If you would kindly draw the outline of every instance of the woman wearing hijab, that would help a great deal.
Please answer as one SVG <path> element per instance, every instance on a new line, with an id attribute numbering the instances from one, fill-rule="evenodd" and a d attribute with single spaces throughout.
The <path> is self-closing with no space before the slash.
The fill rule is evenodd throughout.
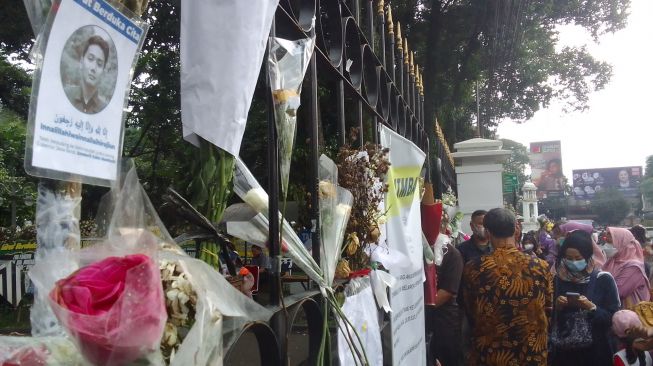
<path id="1" fill-rule="evenodd" d="M 559 226 L 559 231 L 560 235 L 564 238 L 568 234 L 576 230 L 580 230 L 586 232 L 592 236 L 594 229 L 591 225 L 575 222 L 568 222 L 570 223 L 563 224 Z M 593 236 L 592 237 L 593 257 L 595 267 L 598 269 L 601 269 L 607 260 L 602 250 L 598 245 L 595 240 Z"/>
<path id="2" fill-rule="evenodd" d="M 614 313 L 619 310 L 619 299 L 615 281 L 609 273 L 599 271 L 594 264 L 591 234 L 579 229 L 568 234 L 560 249 L 560 254 L 556 262 L 556 275 L 554 283 L 554 300 L 553 330 L 551 336 L 553 365 L 560 366 L 572 365 L 577 366 L 605 366 L 612 365 L 614 350 L 610 341 L 611 320 Z"/>
<path id="3" fill-rule="evenodd" d="M 629 230 L 624 228 L 608 227 L 607 232 L 606 244 L 604 246 L 604 250 L 608 259 L 603 268 L 603 270 L 610 272 L 615 279 L 621 300 L 622 308 L 629 309 L 635 305 L 642 301 L 649 301 L 650 297 L 650 285 L 644 269 L 644 259 L 642 247 Z"/>

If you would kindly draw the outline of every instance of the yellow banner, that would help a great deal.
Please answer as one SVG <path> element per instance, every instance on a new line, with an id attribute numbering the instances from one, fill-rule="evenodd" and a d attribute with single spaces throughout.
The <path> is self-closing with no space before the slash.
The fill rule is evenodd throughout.
<path id="1" fill-rule="evenodd" d="M 414 197 L 418 192 L 420 174 L 421 170 L 421 166 L 405 166 L 399 167 L 391 166 L 388 173 L 388 193 L 386 197 L 386 206 L 388 210 L 387 216 L 399 216 L 401 207 L 402 209 L 413 205 Z"/>

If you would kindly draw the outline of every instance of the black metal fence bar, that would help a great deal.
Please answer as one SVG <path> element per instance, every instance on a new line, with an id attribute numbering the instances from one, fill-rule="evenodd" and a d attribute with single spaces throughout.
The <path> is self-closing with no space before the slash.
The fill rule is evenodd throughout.
<path id="1" fill-rule="evenodd" d="M 358 141 L 361 147 L 368 141 L 378 142 L 378 125 L 385 125 L 412 141 L 426 152 L 436 151 L 438 158 L 433 161 L 429 155 L 427 161 L 427 173 L 436 183 L 438 197 L 446 187 L 456 188 L 454 168 L 442 132 L 436 122 L 424 120 L 424 96 L 421 73 L 408 46 L 407 38 L 402 38 L 399 24 L 393 25 L 391 10 L 380 0 L 375 8 L 372 0 L 282 0 L 270 35 L 278 34 L 282 26 L 291 27 L 290 31 L 299 38 L 313 36 L 318 40 L 309 68 L 307 79 L 310 83 L 309 105 L 302 108 L 310 108 L 308 135 L 310 172 L 311 212 L 315 230 L 312 234 L 312 252 L 318 263 L 320 251 L 318 185 L 317 169 L 320 150 L 320 122 L 335 125 L 338 135 L 338 145 L 343 146 L 347 141 L 347 116 L 352 119 L 351 124 L 359 129 Z M 291 317 L 281 304 L 281 290 L 279 275 L 279 264 L 275 262 L 270 281 L 270 304 L 277 310 L 269 324 L 278 341 L 273 342 L 282 363 L 288 360 L 286 341 L 299 311 L 304 311 L 308 320 L 311 351 L 309 362 L 314 360 L 316 340 L 321 337 L 320 312 L 314 308 L 318 302 L 309 299 L 316 297 L 315 291 L 295 295 L 291 303 L 306 302 L 296 307 Z M 277 153 L 277 139 L 270 91 L 268 91 L 268 130 L 269 138 L 268 161 L 270 208 L 270 255 L 276 259 L 280 253 L 278 210 L 279 194 L 279 163 Z M 328 107 L 336 110 L 328 117 L 320 110 L 319 89 L 321 85 L 334 85 L 335 103 Z M 249 327 L 243 330 L 253 332 L 262 340 L 266 332 L 263 326 Z M 430 141 L 426 129 L 435 129 L 436 141 Z M 348 114 L 345 105 L 350 103 L 356 108 Z M 360 24 L 365 24 L 366 32 L 362 31 Z M 284 299 L 287 307 L 290 299 Z"/>

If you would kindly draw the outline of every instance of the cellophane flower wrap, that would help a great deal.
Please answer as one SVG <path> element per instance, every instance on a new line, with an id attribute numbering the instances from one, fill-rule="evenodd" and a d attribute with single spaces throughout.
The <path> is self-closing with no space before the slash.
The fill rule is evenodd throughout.
<path id="1" fill-rule="evenodd" d="M 268 238 L 269 218 L 269 198 L 266 192 L 257 181 L 242 160 L 239 157 L 236 162 L 236 167 L 234 171 L 234 192 L 257 213 L 256 215 L 249 220 L 252 228 L 258 231 L 257 237 L 261 234 Z M 294 264 L 301 268 L 304 272 L 322 288 L 331 286 L 326 281 L 320 267 L 315 261 L 303 244 L 301 240 L 287 221 L 284 219 L 280 221 L 280 230 L 282 230 L 282 235 L 281 250 L 283 255 L 292 259 Z M 249 240 L 245 237 L 240 239 Z"/>
<path id="2" fill-rule="evenodd" d="M 57 365 L 78 366 L 87 365 L 75 346 L 67 337 L 63 336 L 26 337 L 6 336 L 0 336 L 0 365 L 5 366 L 24 366 Z"/>
<path id="3" fill-rule="evenodd" d="M 59 280 L 50 294 L 53 310 L 70 335 L 74 339 L 85 358 L 96 365 L 123 365 L 137 360 L 158 350 L 167 314 L 165 310 L 159 270 L 154 258 L 145 254 L 138 253 L 121 256 L 111 256 L 84 266 L 66 278 Z"/>
<path id="4" fill-rule="evenodd" d="M 40 293 L 44 293 L 56 315 L 68 335 L 56 332 L 56 327 L 43 328 L 39 322 L 38 328 L 56 333 L 53 337 L 0 337 L 0 361 L 17 361 L 21 365 L 59 365 L 128 364 L 135 357 L 133 364 L 146 365 L 222 365 L 225 353 L 235 341 L 240 331 L 248 321 L 267 321 L 272 314 L 235 288 L 219 273 L 206 263 L 188 256 L 172 239 L 139 182 L 133 165 L 128 164 L 120 176 L 119 183 L 101 201 L 97 219 L 98 235 L 105 238 L 102 242 L 82 250 L 45 252 L 39 259 L 30 275 Z M 76 266 L 61 270 L 62 260 L 57 258 L 64 258 Z M 47 234 L 61 241 L 69 239 L 69 235 Z M 90 289 L 79 289 L 82 282 L 96 286 Z M 124 284 L 116 286 L 109 279 L 120 281 L 124 276 Z M 88 320 L 99 326 L 95 329 L 81 320 Z M 160 350 L 172 351 L 164 357 Z M 107 305 L 112 299 L 116 300 L 113 307 Z M 61 220 L 53 220 L 53 227 L 58 225 Z M 59 225 L 62 229 L 69 230 L 69 225 Z M 99 321 L 98 317 L 104 317 L 106 322 Z M 150 260 L 158 261 L 154 267 Z M 79 314 L 86 312 L 96 315 Z"/>
<path id="5" fill-rule="evenodd" d="M 104 239 L 96 244 L 82 249 L 68 252 L 71 259 L 79 268 L 62 275 L 57 253 L 47 253 L 38 259 L 34 269 L 30 274 L 37 288 L 37 293 L 47 294 L 52 311 L 83 357 L 94 365 L 121 365 L 139 360 L 156 364 L 160 359 L 159 345 L 167 316 L 165 308 L 157 255 L 159 240 L 151 231 L 147 221 L 153 216 L 145 214 L 143 197 L 146 198 L 132 165 L 127 164 L 121 177 L 100 205 L 100 234 Z"/>
<path id="6" fill-rule="evenodd" d="M 351 211 L 353 200 L 353 196 L 347 189 L 343 188 L 338 185 L 338 169 L 335 163 L 325 155 L 321 155 L 319 162 L 318 177 L 319 175 L 319 198 L 320 220 L 320 228 L 322 243 L 321 248 L 320 264 L 328 284 L 332 284 L 336 268 L 340 255 L 345 232 Z"/>
<path id="7" fill-rule="evenodd" d="M 324 329 L 328 329 L 328 312 L 333 312 L 334 316 L 345 324 L 349 324 L 349 321 L 341 310 L 331 285 L 335 269 L 335 260 L 331 259 L 326 260 L 334 264 L 330 268 L 330 275 L 326 275 L 324 268 L 317 264 L 287 221 L 281 220 L 282 238 L 282 249 L 283 255 L 292 259 L 295 265 L 302 269 L 308 276 L 318 284 L 326 303 L 323 309 Z M 242 160 L 237 159 L 234 174 L 234 192 L 258 213 L 249 221 L 251 230 L 257 230 L 261 233 L 269 228 L 269 198 L 267 194 L 253 176 Z M 322 364 L 326 357 L 330 337 L 328 330 L 323 335 L 320 350 L 318 354 L 318 364 Z M 342 226 L 346 226 L 349 210 L 344 209 L 339 214 L 333 211 L 333 221 L 329 224 L 338 227 L 340 222 L 344 219 Z M 349 329 L 341 329 L 344 336 L 352 343 L 354 338 L 360 340 L 358 333 Z M 352 348 L 355 358 L 359 360 L 359 364 L 368 364 L 365 353 L 358 353 Z M 331 258 L 337 255 L 328 254 Z M 342 242 L 342 232 L 339 236 Z M 343 202 L 347 202 L 347 199 L 343 198 Z M 247 231 L 240 228 L 240 232 Z M 328 250 L 329 254 L 332 250 Z"/>
<path id="8" fill-rule="evenodd" d="M 313 52 L 315 41 L 314 37 L 295 41 L 275 37 L 271 37 L 269 41 L 268 71 L 274 106 L 274 112 L 279 144 L 280 172 L 283 197 L 286 197 L 288 190 L 289 173 L 296 129 L 297 111 L 300 105 L 300 97 L 302 82 Z"/>

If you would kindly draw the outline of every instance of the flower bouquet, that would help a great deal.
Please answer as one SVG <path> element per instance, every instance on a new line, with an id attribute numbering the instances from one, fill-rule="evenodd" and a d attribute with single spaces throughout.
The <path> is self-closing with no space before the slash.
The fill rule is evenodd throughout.
<path id="1" fill-rule="evenodd" d="M 257 213 L 249 220 L 250 224 L 250 228 L 258 230 L 256 235 L 264 234 L 267 239 L 269 224 L 269 198 L 267 194 L 253 176 L 242 160 L 237 159 L 234 174 L 234 192 Z M 290 224 L 284 219 L 280 219 L 280 227 L 282 232 L 281 249 L 283 255 L 292 259 L 294 263 L 302 269 L 311 279 L 319 284 L 323 288 L 329 286 L 326 282 L 323 276 L 323 272 L 306 249 L 301 240 L 292 228 Z M 240 237 L 244 240 L 249 240 L 249 237 Z"/>
<path id="2" fill-rule="evenodd" d="M 55 314 L 75 341 L 85 358 L 96 365 L 123 365 L 137 360 L 158 349 L 166 317 L 163 299 L 163 294 L 158 266 L 150 256 L 138 253 L 117 257 L 108 257 L 83 267 L 67 277 L 58 281 L 50 294 L 52 304 Z"/>
<path id="3" fill-rule="evenodd" d="M 386 219 L 383 207 L 383 198 L 388 187 L 384 180 L 389 168 L 388 154 L 389 150 L 378 145 L 372 144 L 366 144 L 363 151 L 347 146 L 341 147 L 338 156 L 338 183 L 352 193 L 353 199 L 351 218 L 348 222 L 346 230 L 346 241 L 344 255 L 349 263 L 343 263 L 344 268 L 348 264 L 354 271 L 366 268 L 370 263 L 369 253 L 378 243 L 381 236 L 381 229 Z M 345 274 L 343 270 L 339 275 Z"/>
<path id="4" fill-rule="evenodd" d="M 310 38 L 294 41 L 279 38 L 271 37 L 269 43 L 269 54 L 267 63 L 274 108 L 274 113 L 279 144 L 280 168 L 282 192 L 285 199 L 288 191 L 289 171 L 296 130 L 297 110 L 300 105 L 300 97 L 302 82 L 312 54 L 315 42 L 315 38 Z"/>
<path id="5" fill-rule="evenodd" d="M 325 300 L 325 306 L 323 306 L 323 318 L 325 323 L 321 346 L 318 356 L 318 363 L 321 364 L 325 358 L 330 340 L 327 323 L 329 311 L 333 312 L 337 319 L 342 320 L 338 324 L 349 324 L 349 320 L 341 310 L 339 303 L 331 286 L 335 270 L 335 266 L 350 210 L 347 202 L 351 203 L 351 196 L 341 191 L 341 196 L 337 184 L 337 175 L 327 168 L 333 168 L 335 164 L 328 164 L 326 160 L 322 159 L 326 168 L 323 172 L 325 178 L 321 185 L 323 192 L 320 204 L 320 210 L 329 216 L 328 222 L 320 222 L 327 227 L 334 229 L 334 233 L 329 233 L 326 240 L 331 240 L 331 248 L 321 252 L 325 260 L 321 261 L 324 266 L 318 266 L 288 222 L 283 220 L 280 225 L 282 229 L 282 249 L 284 256 L 292 258 L 295 264 L 299 267 L 313 280 L 318 284 Z M 234 191 L 248 204 L 259 213 L 252 220 L 252 227 L 258 227 L 262 224 L 268 224 L 269 198 L 267 194 L 261 187 L 242 161 L 238 158 L 234 175 Z M 340 328 L 348 338 L 348 342 L 353 342 L 354 336 L 360 342 L 359 334 L 351 326 L 346 329 Z M 329 209 L 324 200 L 336 199 L 335 201 L 343 204 L 340 209 L 336 208 Z M 355 357 L 362 364 L 368 364 L 365 354 L 356 353 Z M 328 245 L 323 239 L 323 247 Z M 353 329 L 353 335 L 349 331 Z M 326 233 L 323 228 L 322 233 Z M 355 352 L 354 347 L 351 352 Z M 334 250 L 337 254 L 333 255 Z"/>
<path id="6" fill-rule="evenodd" d="M 325 155 L 321 155 L 318 168 L 319 182 L 320 229 L 322 242 L 320 260 L 327 284 L 331 284 L 336 270 L 336 264 L 339 259 L 345 232 L 351 211 L 353 200 L 352 194 L 344 188 L 338 186 L 338 169 L 335 163 Z"/>

